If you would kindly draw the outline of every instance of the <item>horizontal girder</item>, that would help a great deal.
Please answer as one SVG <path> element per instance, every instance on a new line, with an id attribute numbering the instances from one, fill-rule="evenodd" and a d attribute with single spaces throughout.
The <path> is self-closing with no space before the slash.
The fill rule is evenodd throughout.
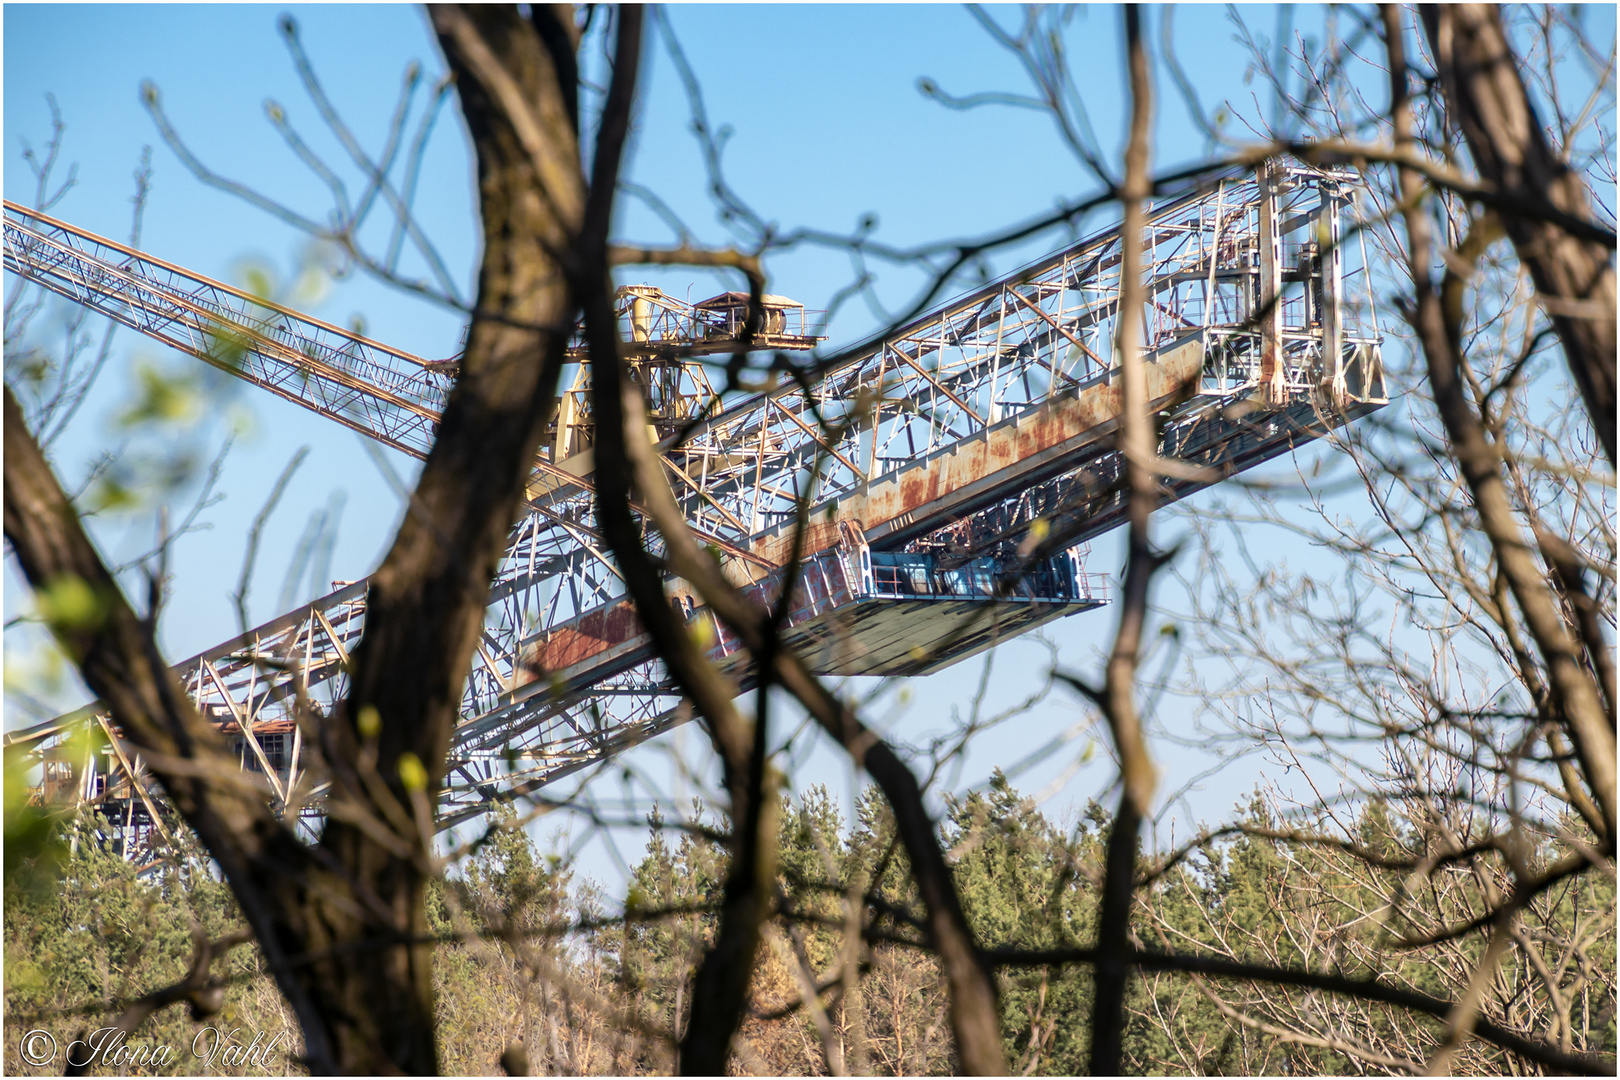
<path id="1" fill-rule="evenodd" d="M 659 368 L 659 392 L 714 413 L 660 444 L 670 485 L 695 533 L 722 552 L 729 577 L 767 592 L 788 552 L 800 498 L 812 501 L 806 554 L 854 550 L 839 537 L 855 536 L 877 551 L 939 555 L 947 565 L 1010 554 L 1038 516 L 1086 537 L 1118 523 L 1117 388 L 1112 381 L 1122 245 L 1117 227 L 1074 244 L 815 368 L 813 381 L 720 401 L 695 365 Z M 1375 328 L 1363 332 L 1346 312 L 1338 235 L 1351 175 L 1276 163 L 1151 209 L 1144 232 L 1146 341 L 1155 410 L 1165 413 L 1163 454 L 1204 465 L 1203 479 L 1165 480 L 1167 502 L 1314 438 L 1385 401 Z M 673 686 L 629 618 L 568 664 L 544 664 L 549 646 L 623 607 L 623 588 L 596 527 L 590 450 L 572 452 L 559 423 L 559 436 L 536 460 L 529 511 L 514 529 L 466 687 L 445 801 L 448 822 L 513 785 L 537 785 L 604 759 L 685 719 Z M 425 454 L 454 377 L 454 362 L 423 361 L 6 203 L 5 267 L 91 308 L 416 457 Z M 289 727 L 295 676 L 323 715 L 344 698 L 347 658 L 364 627 L 365 582 L 361 580 L 175 667 L 202 710 L 253 743 L 256 732 Z M 631 357 L 741 348 L 739 315 L 717 332 L 714 314 L 649 315 L 622 289 L 621 328 Z M 7 745 L 50 746 L 66 719 L 7 736 Z M 886 617 L 860 617 L 839 633 L 882 635 Z M 765 330 L 816 340 L 801 311 L 799 324 L 770 323 Z M 965 640 L 955 654 L 930 656 L 922 671 L 983 646 Z M 906 599 L 860 600 L 893 612 Z M 290 785 L 298 763 L 289 761 L 278 781 Z"/>

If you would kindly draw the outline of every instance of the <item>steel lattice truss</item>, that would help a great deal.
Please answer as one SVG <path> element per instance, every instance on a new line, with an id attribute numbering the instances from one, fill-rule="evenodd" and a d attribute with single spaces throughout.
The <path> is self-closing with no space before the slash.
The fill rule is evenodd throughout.
<path id="1" fill-rule="evenodd" d="M 804 578 L 787 622 L 789 639 L 825 674 L 929 672 L 1052 618 L 1101 604 L 1101 587 L 1072 554 L 1025 569 L 1018 588 L 987 607 L 995 582 L 1037 519 L 1087 538 L 1120 522 L 1119 458 L 1110 438 L 1120 407 L 1112 377 L 1122 242 L 1117 228 L 1081 241 L 814 369 L 808 383 L 722 400 L 691 356 L 749 347 L 809 348 L 819 340 L 811 313 L 773 296 L 752 340 L 742 342 L 744 308 L 735 294 L 693 307 L 641 286 L 620 290 L 621 336 L 646 394 L 671 488 L 695 532 L 721 553 L 729 578 L 765 598 L 774 598 L 802 496 L 811 501 Z M 1161 452 L 1229 476 L 1385 403 L 1376 327 L 1359 327 L 1345 302 L 1341 220 L 1355 182 L 1350 174 L 1275 163 L 1152 209 L 1144 235 L 1149 396 L 1164 420 Z M 539 785 L 610 757 L 687 718 L 671 682 L 636 624 L 595 524 L 586 372 L 576 367 L 551 440 L 535 463 L 528 511 L 512 532 L 467 684 L 443 798 L 442 821 L 458 821 L 518 785 Z M 454 361 L 423 361 L 6 203 L 5 268 L 415 457 L 424 457 L 455 374 Z M 292 719 L 295 682 L 322 716 L 345 697 L 347 658 L 364 627 L 365 582 L 361 580 L 175 667 L 200 709 L 239 737 L 244 765 L 265 772 L 282 799 L 298 777 L 301 732 Z M 746 687 L 750 676 L 736 643 L 674 582 L 673 595 L 710 628 L 711 656 Z M 79 714 L 6 737 L 45 755 Z M 1213 480 L 1167 480 L 1166 499 L 1179 498 Z M 80 797 L 97 797 L 90 770 L 75 775 Z"/>

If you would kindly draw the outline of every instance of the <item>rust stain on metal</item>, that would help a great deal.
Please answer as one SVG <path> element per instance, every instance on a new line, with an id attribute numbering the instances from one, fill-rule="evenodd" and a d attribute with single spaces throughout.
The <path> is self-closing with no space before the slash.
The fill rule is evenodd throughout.
<path id="1" fill-rule="evenodd" d="M 632 604 L 627 600 L 610 606 L 587 612 L 576 620 L 553 630 L 535 646 L 525 667 L 530 669 L 530 682 L 538 673 L 559 671 L 581 662 L 608 648 L 642 632 Z"/>
<path id="2" fill-rule="evenodd" d="M 1100 383 L 1003 422 L 966 439 L 949 450 L 869 485 L 865 492 L 839 501 L 832 519 L 818 515 L 806 530 L 803 554 L 812 555 L 837 544 L 839 521 L 857 522 L 866 530 L 907 522 L 920 512 L 963 493 L 971 486 L 988 480 L 1004 493 L 1016 489 L 1016 470 L 1043 453 L 1064 454 L 1105 436 L 1121 413 L 1121 391 L 1117 385 Z M 590 612 L 550 633 L 533 649 L 526 667 L 529 679 L 576 665 L 643 632 L 628 601 Z M 1194 338 L 1148 362 L 1149 407 L 1157 410 L 1176 398 L 1201 372 L 1204 358 L 1201 341 Z M 754 539 L 754 554 L 784 564 L 792 555 L 793 531 L 784 529 Z"/>
<path id="3" fill-rule="evenodd" d="M 1121 410 L 1121 391 L 1117 385 L 1100 383 L 1003 422 L 899 473 L 878 479 L 860 493 L 838 501 L 835 519 L 862 521 L 868 531 L 877 530 L 962 493 L 971 486 L 988 480 L 1006 493 L 1017 489 L 1015 470 L 1040 454 L 1062 455 L 1107 435 Z M 1152 410 L 1166 406 L 1200 375 L 1204 360 L 1202 342 L 1193 338 L 1148 362 L 1148 393 Z M 782 529 L 755 538 L 753 552 L 778 563 L 785 561 L 791 553 L 792 530 Z M 807 535 L 806 553 L 814 553 L 837 542 L 831 530 Z"/>

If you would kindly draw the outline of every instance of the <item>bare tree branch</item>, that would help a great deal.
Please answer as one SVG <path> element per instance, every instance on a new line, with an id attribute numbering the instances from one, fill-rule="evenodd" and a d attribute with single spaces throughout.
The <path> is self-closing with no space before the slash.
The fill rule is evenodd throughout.
<path id="1" fill-rule="evenodd" d="M 1121 800 L 1109 832 L 1106 870 L 1098 919 L 1099 949 L 1092 1020 L 1090 1068 L 1095 1075 L 1114 1075 L 1122 1071 L 1125 996 L 1129 969 L 1125 960 L 1136 870 L 1138 833 L 1150 810 L 1157 775 L 1146 747 L 1134 698 L 1138 657 L 1146 615 L 1149 582 L 1162 561 L 1149 540 L 1149 517 L 1158 500 L 1158 483 L 1153 471 L 1155 442 L 1147 406 L 1147 379 L 1141 339 L 1144 203 L 1149 193 L 1149 147 L 1153 110 L 1152 88 L 1138 5 L 1124 8 L 1125 46 L 1131 92 L 1131 110 L 1122 194 L 1123 205 L 1120 311 L 1114 335 L 1122 394 L 1118 441 L 1125 460 L 1127 490 L 1128 558 L 1120 606 L 1120 619 L 1098 703 L 1108 722 L 1120 763 Z"/>
<path id="2" fill-rule="evenodd" d="M 1513 205 L 1550 205 L 1577 222 L 1591 221 L 1585 182 L 1549 144 L 1520 76 L 1496 6 L 1483 4 L 1425 6 L 1422 16 L 1452 117 L 1467 141 L 1472 158 L 1485 180 Z M 1612 466 L 1616 464 L 1616 285 L 1612 238 L 1605 246 L 1565 223 L 1504 213 L 1502 221 L 1523 264 L 1528 268 L 1562 342 L 1570 370 Z"/>
<path id="3" fill-rule="evenodd" d="M 1613 850 L 1616 818 L 1615 732 L 1612 715 L 1605 715 L 1599 694 L 1547 584 L 1513 515 L 1500 470 L 1500 451 L 1492 445 L 1464 387 L 1461 320 L 1464 279 L 1448 269 L 1444 298 L 1430 278 L 1434 260 L 1429 221 L 1421 201 L 1420 181 L 1412 170 L 1402 167 L 1399 173 L 1416 300 L 1412 320 L 1428 364 L 1430 388 L 1498 564 L 1545 663 L 1549 689 L 1603 817 L 1605 844 Z M 1412 128 L 1402 27 L 1398 9 L 1385 7 L 1386 43 L 1390 56 L 1391 109 L 1398 147 L 1410 145 Z M 1491 222 L 1489 217 L 1476 223 L 1470 237 L 1472 262 L 1483 254 Z"/>

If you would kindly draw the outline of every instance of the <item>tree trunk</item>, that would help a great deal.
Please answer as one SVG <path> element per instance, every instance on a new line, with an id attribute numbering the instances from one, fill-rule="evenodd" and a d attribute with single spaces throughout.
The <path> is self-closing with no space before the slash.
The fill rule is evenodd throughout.
<path id="1" fill-rule="evenodd" d="M 1548 142 L 1527 93 L 1506 38 L 1499 9 L 1495 5 L 1461 4 L 1425 6 L 1423 20 L 1436 61 L 1451 117 L 1461 129 L 1480 175 L 1508 199 L 1526 206 L 1525 214 L 1501 214 L 1506 230 L 1563 345 L 1570 370 L 1612 466 L 1616 461 L 1616 285 L 1612 246 L 1577 238 L 1533 209 L 1546 205 L 1580 220 L 1590 220 L 1590 205 L 1584 183 Z"/>
<path id="2" fill-rule="evenodd" d="M 487 597 L 550 413 L 573 319 L 572 298 L 558 261 L 577 231 L 584 191 L 573 121 L 552 55 L 531 24 L 512 8 L 433 9 L 433 22 L 453 74 L 476 157 L 484 242 L 476 309 L 458 378 L 396 540 L 369 588 L 366 632 L 353 657 L 352 688 L 342 716 L 331 719 L 346 761 L 363 761 L 374 752 L 377 776 L 356 781 L 377 804 L 377 814 L 410 840 L 408 856 L 343 819 L 329 822 L 320 845 L 387 917 L 357 911 L 349 895 L 335 888 L 311 896 L 313 930 L 344 950 L 313 966 L 310 976 L 330 1005 L 339 1067 L 347 1072 L 437 1072 L 432 960 L 424 898 L 432 873 L 432 826 L 410 830 L 409 823 L 428 821 L 440 786 L 472 652 L 482 627 Z M 363 735 L 359 717 L 375 709 L 376 735 Z"/>
<path id="3" fill-rule="evenodd" d="M 251 788 L 245 788 L 224 740 L 184 697 L 155 646 L 150 621 L 136 618 L 88 539 L 7 392 L 5 400 L 5 530 L 31 583 L 41 590 L 73 577 L 95 598 L 88 618 L 54 628 L 126 738 L 141 748 L 175 806 L 218 861 L 302 1027 L 313 1073 L 422 1074 L 438 1071 L 426 887 L 434 874 L 432 813 L 489 591 L 552 407 L 574 315 L 574 300 L 563 266 L 577 237 L 585 196 L 575 125 L 577 35 L 570 10 L 536 6 L 526 17 L 513 8 L 436 8 L 431 16 L 455 79 L 477 160 L 484 242 L 477 306 L 460 372 L 404 522 L 369 591 L 366 631 L 352 659 L 350 696 L 332 717 L 309 717 L 312 747 L 329 771 L 328 821 L 320 844 L 306 848 Z"/>

